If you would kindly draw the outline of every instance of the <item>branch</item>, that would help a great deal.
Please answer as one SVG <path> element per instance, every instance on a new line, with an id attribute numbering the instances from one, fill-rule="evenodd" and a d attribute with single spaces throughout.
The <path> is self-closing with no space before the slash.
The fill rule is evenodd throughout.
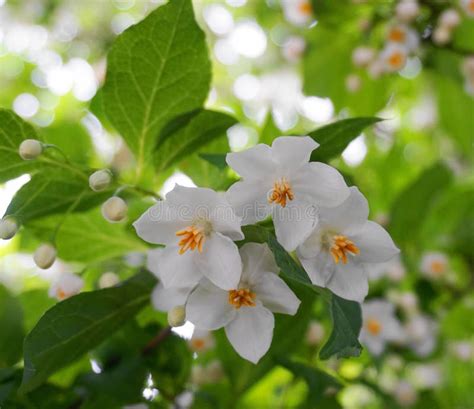
<path id="1" fill-rule="evenodd" d="M 167 326 L 167 327 L 163 329 L 153 338 L 150 341 L 143 349 L 142 351 L 142 355 L 146 355 L 153 351 L 153 350 L 171 334 L 171 326 Z"/>

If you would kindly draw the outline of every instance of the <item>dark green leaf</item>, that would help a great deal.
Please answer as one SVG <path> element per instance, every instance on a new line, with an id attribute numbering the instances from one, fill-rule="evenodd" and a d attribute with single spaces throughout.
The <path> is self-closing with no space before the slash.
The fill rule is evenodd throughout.
<path id="1" fill-rule="evenodd" d="M 137 173 L 141 174 L 144 165 L 151 157 L 156 146 L 159 133 L 170 120 L 185 113 L 200 108 L 208 93 L 211 76 L 211 71 L 204 34 L 195 21 L 191 0 L 174 0 L 154 11 L 140 23 L 133 26 L 118 37 L 109 52 L 107 76 L 103 91 L 103 105 L 107 116 L 137 157 Z"/>
<path id="2" fill-rule="evenodd" d="M 237 122 L 235 119 L 223 113 L 205 110 L 201 110 L 182 126 L 175 131 L 160 142 L 157 148 L 155 155 L 156 166 L 158 171 L 164 170 L 177 163 L 185 157 L 193 153 L 220 137 L 225 137 L 226 130 Z"/>
<path id="3" fill-rule="evenodd" d="M 216 167 L 221 170 L 225 169 L 227 167 L 226 158 L 227 155 L 225 153 L 221 154 L 200 153 L 202 154 L 199 154 L 199 157 L 208 162 Z"/>
<path id="4" fill-rule="evenodd" d="M 44 288 L 40 289 L 34 289 L 27 291 L 22 292 L 19 296 L 20 301 L 23 309 L 24 315 L 24 323 L 26 332 L 29 332 L 37 323 L 42 315 L 50 308 L 55 304 L 55 300 L 49 297 L 47 289 Z"/>
<path id="5" fill-rule="evenodd" d="M 23 337 L 24 337 L 23 320 L 23 313 L 21 305 L 18 299 L 11 295 L 4 287 L 0 285 L 0 367 L 10 366 L 16 363 L 21 358 Z"/>
<path id="6" fill-rule="evenodd" d="M 82 355 L 99 344 L 106 338 L 138 313 L 149 301 L 149 297 L 155 281 L 153 277 L 146 273 L 141 273 L 119 286 L 112 288 L 91 292 L 82 293 L 59 303 L 48 311 L 40 320 L 36 326 L 26 338 L 24 348 L 24 354 L 25 366 L 21 391 L 26 392 L 35 388 L 57 370 L 73 362 Z"/>
<path id="7" fill-rule="evenodd" d="M 308 134 L 321 145 L 312 153 L 311 158 L 312 161 L 328 162 L 331 159 L 340 155 L 353 139 L 360 135 L 365 128 L 382 120 L 383 119 L 372 117 L 359 117 L 355 118 L 351 118 L 338 121 L 322 127 Z"/>

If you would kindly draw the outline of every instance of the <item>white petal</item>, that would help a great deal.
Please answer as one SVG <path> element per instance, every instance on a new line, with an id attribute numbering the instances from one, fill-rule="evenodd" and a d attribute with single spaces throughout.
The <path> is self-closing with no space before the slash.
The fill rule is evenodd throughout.
<path id="1" fill-rule="evenodd" d="M 351 239 L 359 249 L 360 251 L 359 257 L 362 262 L 382 262 L 390 260 L 394 256 L 399 253 L 399 251 L 390 236 L 384 228 L 372 221 L 367 221 L 363 228 L 356 234 L 350 237 Z"/>
<path id="2" fill-rule="evenodd" d="M 244 281 L 251 285 L 258 282 L 261 278 L 262 274 L 266 272 L 278 274 L 279 270 L 280 270 L 276 263 L 272 252 L 266 244 L 252 243 L 247 243 L 240 248 L 240 253 L 242 261 L 243 269 L 241 281 Z"/>
<path id="3" fill-rule="evenodd" d="M 328 282 L 334 273 L 335 271 L 335 264 L 330 254 L 326 251 L 320 251 L 316 256 L 309 258 L 304 258 L 297 252 L 298 257 L 303 267 L 307 273 L 312 283 L 318 286 L 322 287 L 326 287 Z"/>
<path id="4" fill-rule="evenodd" d="M 215 207 L 219 202 L 219 195 L 214 190 L 207 188 L 187 187 L 176 185 L 173 190 L 166 195 L 166 201 L 171 206 L 188 206 L 194 210 L 195 208 L 208 207 Z M 180 214 L 182 214 L 182 209 L 180 209 Z"/>
<path id="5" fill-rule="evenodd" d="M 241 228 L 242 222 L 242 218 L 237 215 L 232 207 L 225 198 L 224 194 L 219 195 L 219 201 L 215 208 L 210 210 L 210 219 L 214 231 L 218 232 L 234 240 L 243 240 L 244 236 Z"/>
<path id="6" fill-rule="evenodd" d="M 311 162 L 300 169 L 297 174 L 293 175 L 290 182 L 295 196 L 314 203 L 319 206 L 329 207 L 333 207 L 338 205 L 348 198 L 350 192 L 342 176 L 337 170 L 330 166 L 319 162 Z"/>
<path id="7" fill-rule="evenodd" d="M 297 253 L 299 258 L 312 258 L 317 256 L 323 249 L 322 234 L 321 236 L 322 231 L 321 220 L 318 220 L 315 227 L 313 231 L 309 236 L 302 244 L 297 247 Z"/>
<path id="8" fill-rule="evenodd" d="M 240 152 L 227 154 L 226 161 L 231 168 L 243 178 L 253 180 L 258 180 L 267 177 L 273 173 L 275 166 L 272 160 L 272 152 L 269 146 L 264 144 L 260 144 Z"/>
<path id="9" fill-rule="evenodd" d="M 348 260 L 347 264 L 340 263 L 336 265 L 335 273 L 331 277 L 326 286 L 335 294 L 345 299 L 360 302 L 362 302 L 368 293 L 368 278 L 362 266 L 350 260 Z"/>
<path id="10" fill-rule="evenodd" d="M 275 227 L 275 231 L 278 242 L 288 251 L 292 251 L 306 240 L 313 230 L 317 220 L 317 212 L 315 208 L 311 203 L 296 198 L 283 207 L 279 205 L 274 205 L 273 220 Z"/>
<path id="11" fill-rule="evenodd" d="M 242 271 L 242 262 L 236 244 L 230 239 L 219 233 L 212 233 L 206 240 L 204 244 L 202 253 L 197 253 L 195 260 L 202 274 L 219 287 L 225 290 L 229 290 L 237 288 L 239 283 Z"/>
<path id="12" fill-rule="evenodd" d="M 252 181 L 240 181 L 233 184 L 226 192 L 226 198 L 235 210 L 236 214 L 242 218 L 242 225 L 252 224 L 265 219 L 271 212 L 272 207 L 268 201 L 268 194 L 272 187 L 272 182 Z"/>
<path id="13" fill-rule="evenodd" d="M 379 336 L 372 336 L 369 334 L 364 330 L 363 330 L 360 337 L 360 341 L 373 355 L 377 355 L 377 356 L 381 354 L 385 348 L 385 342 L 383 338 Z"/>
<path id="14" fill-rule="evenodd" d="M 349 234 L 354 233 L 361 229 L 365 224 L 368 218 L 369 212 L 368 202 L 356 187 L 351 187 L 349 196 L 343 203 L 338 206 L 330 208 L 320 208 L 320 214 L 321 224 L 339 233 Z"/>
<path id="15" fill-rule="evenodd" d="M 161 201 L 148 209 L 137 221 L 136 220 L 133 224 L 139 237 L 148 242 L 155 244 L 171 244 L 176 242 L 176 232 L 186 227 L 189 223 L 179 217 L 179 213 L 176 207 L 170 206 L 166 201 Z"/>
<path id="16" fill-rule="evenodd" d="M 177 306 L 185 304 L 188 297 L 193 287 L 188 287 L 180 288 L 176 287 L 164 288 L 163 284 L 160 281 L 155 287 L 152 293 L 152 304 L 156 310 L 165 311 L 165 312 Z"/>
<path id="17" fill-rule="evenodd" d="M 158 266 L 159 265 L 159 261 L 164 250 L 164 248 L 159 248 L 148 251 L 147 257 L 147 261 L 146 265 L 148 270 L 154 274 L 157 278 L 160 278 L 160 272 Z"/>
<path id="18" fill-rule="evenodd" d="M 311 152 L 320 145 L 308 136 L 301 137 L 295 136 L 283 136 L 275 139 L 272 144 L 272 153 L 274 161 L 284 168 L 295 170 L 305 163 L 309 163 Z"/>
<path id="19" fill-rule="evenodd" d="M 235 317 L 236 313 L 235 309 L 228 301 L 228 292 L 217 287 L 206 279 L 203 279 L 195 290 L 189 295 L 186 307 L 186 318 L 198 328 L 202 329 L 213 330 L 223 327 Z"/>
<path id="20" fill-rule="evenodd" d="M 237 311 L 236 318 L 226 325 L 225 330 L 227 336 L 230 342 L 238 354 L 244 358 L 256 364 L 260 359 L 269 349 L 273 337 L 274 319 L 273 314 L 267 309 L 262 306 L 258 305 L 254 307 L 242 307 Z"/>
<path id="21" fill-rule="evenodd" d="M 293 292 L 283 280 L 275 274 L 271 273 L 263 273 L 263 276 L 257 285 L 256 285 L 251 289 L 257 294 L 257 299 L 261 301 L 264 306 L 274 313 L 282 313 L 292 315 L 296 314 L 297 311 L 300 304 L 300 301 Z"/>
<path id="22" fill-rule="evenodd" d="M 158 261 L 157 267 L 161 281 L 162 281 L 165 288 L 174 287 L 188 287 L 197 284 L 202 277 L 202 274 L 195 262 L 196 258 L 195 254 L 198 251 L 188 251 L 183 254 L 179 254 L 179 249 L 178 245 L 170 245 L 164 249 Z"/>

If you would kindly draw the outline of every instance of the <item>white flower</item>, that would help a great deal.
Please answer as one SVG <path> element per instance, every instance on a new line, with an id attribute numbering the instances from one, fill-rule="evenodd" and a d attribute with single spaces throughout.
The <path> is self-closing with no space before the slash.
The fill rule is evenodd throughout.
<path id="1" fill-rule="evenodd" d="M 450 29 L 446 27 L 442 26 L 437 26 L 432 35 L 433 41 L 436 45 L 438 45 L 442 46 L 447 44 L 451 41 L 452 37 L 452 34 Z"/>
<path id="2" fill-rule="evenodd" d="M 410 317 L 409 321 L 405 324 L 405 331 L 408 338 L 408 344 L 419 357 L 426 357 L 432 353 L 436 345 L 436 337 L 438 329 L 438 326 L 434 320 L 427 316 L 422 314 L 418 314 Z"/>
<path id="3" fill-rule="evenodd" d="M 356 74 L 351 74 L 346 77 L 345 81 L 345 85 L 347 90 L 352 93 L 356 92 L 360 89 L 361 85 L 361 78 Z"/>
<path id="4" fill-rule="evenodd" d="M 392 43 L 400 45 L 405 47 L 408 52 L 413 52 L 418 48 L 419 44 L 419 37 L 418 33 L 414 30 L 405 25 L 401 24 L 398 24 L 390 27 L 387 35 L 387 39 L 388 43 Z"/>
<path id="5" fill-rule="evenodd" d="M 380 355 L 384 350 L 387 342 L 401 342 L 403 337 L 403 329 L 395 315 L 394 306 L 386 301 L 380 300 L 372 300 L 362 304 L 362 310 L 363 322 L 361 332 L 359 338 L 361 343 L 368 348 L 371 353 L 375 355 Z"/>
<path id="6" fill-rule="evenodd" d="M 448 261 L 447 257 L 443 253 L 437 252 L 428 252 L 423 255 L 421 260 L 420 269 L 424 276 L 429 279 L 438 280 L 446 274 L 448 270 Z"/>
<path id="7" fill-rule="evenodd" d="M 306 47 L 306 42 L 304 38 L 300 36 L 289 36 L 285 41 L 282 47 L 282 54 L 287 61 L 291 62 L 295 62 L 299 61 Z"/>
<path id="8" fill-rule="evenodd" d="M 397 282 L 401 281 L 405 277 L 406 273 L 405 268 L 402 263 L 399 254 L 387 261 L 382 263 L 371 264 L 367 265 L 369 280 L 378 280 L 384 277 L 388 278 L 392 281 Z"/>
<path id="9" fill-rule="evenodd" d="M 396 386 L 393 392 L 395 398 L 398 403 L 403 407 L 408 407 L 413 405 L 418 399 L 418 395 L 416 390 L 409 382 L 402 380 Z"/>
<path id="10" fill-rule="evenodd" d="M 470 361 L 474 356 L 474 349 L 472 343 L 467 340 L 465 341 L 454 341 L 449 344 L 449 349 L 452 354 L 458 359 L 464 362 Z"/>
<path id="11" fill-rule="evenodd" d="M 408 55 L 408 51 L 405 46 L 394 43 L 389 43 L 380 54 L 380 59 L 383 64 L 384 70 L 388 72 L 393 72 L 401 70 L 405 65 L 407 61 Z"/>
<path id="12" fill-rule="evenodd" d="M 56 259 L 57 252 L 55 247 L 50 244 L 46 243 L 39 246 L 35 252 L 33 258 L 35 263 L 39 268 L 43 269 L 47 269 L 51 267 L 54 263 Z"/>
<path id="13" fill-rule="evenodd" d="M 166 245 L 165 249 L 156 253 L 155 265 L 151 267 L 149 259 L 148 267 L 159 276 L 164 288 L 174 287 L 181 288 L 195 285 L 204 276 L 218 286 L 224 289 L 231 289 L 237 286 L 241 272 L 241 262 L 237 247 L 232 240 L 240 240 L 244 238 L 241 228 L 241 219 L 237 217 L 231 207 L 222 196 L 210 189 L 204 188 L 188 188 L 177 185 L 172 191 L 168 193 L 165 201 L 160 201 L 145 212 L 134 224 L 137 234 L 143 239 L 151 243 Z"/>
<path id="14" fill-rule="evenodd" d="M 43 145 L 40 141 L 33 139 L 26 139 L 20 144 L 19 149 L 19 154 L 23 160 L 31 160 L 35 159 L 42 154 L 43 150 Z"/>
<path id="15" fill-rule="evenodd" d="M 214 337 L 210 331 L 198 329 L 196 328 L 193 333 L 192 338 L 188 341 L 188 345 L 190 349 L 194 352 L 199 353 L 203 353 L 214 348 L 215 346 L 215 341 Z"/>
<path id="16" fill-rule="evenodd" d="M 52 298 L 56 298 L 60 301 L 70 297 L 79 293 L 83 287 L 84 283 L 83 279 L 79 276 L 73 273 L 63 272 L 53 281 L 49 290 L 49 296 Z"/>
<path id="17" fill-rule="evenodd" d="M 352 54 L 352 60 L 353 64 L 357 67 L 364 67 L 366 66 L 374 60 L 375 56 L 375 51 L 373 48 L 364 46 L 360 46 L 356 48 L 355 48 Z"/>
<path id="18" fill-rule="evenodd" d="M 441 384 L 443 379 L 440 367 L 436 364 L 432 363 L 430 364 L 419 364 L 415 365 L 410 368 L 410 376 L 413 380 L 413 384 L 418 387 L 422 389 L 431 389 L 435 388 Z"/>
<path id="19" fill-rule="evenodd" d="M 351 187 L 348 199 L 339 206 L 332 208 L 320 208 L 318 221 L 315 229 L 305 242 L 297 248 L 297 255 L 313 284 L 328 288 L 333 292 L 343 298 L 361 302 L 368 293 L 368 275 L 366 271 L 366 264 L 385 262 L 399 252 L 389 235 L 381 226 L 374 222 L 367 220 L 369 211 L 368 204 L 365 198 L 355 187 Z"/>
<path id="20" fill-rule="evenodd" d="M 467 15 L 471 17 L 474 17 L 474 0 L 460 0 L 460 2 L 461 6 Z"/>
<path id="21" fill-rule="evenodd" d="M 186 313 L 188 318 L 197 328 L 213 330 L 223 327 L 230 342 L 240 355 L 255 364 L 266 353 L 270 346 L 273 334 L 274 320 L 273 312 L 294 315 L 299 307 L 300 302 L 282 279 L 276 274 L 279 270 L 268 247 L 262 244 L 247 243 L 240 249 L 243 265 L 242 275 L 240 281 L 236 287 L 228 292 L 213 285 L 208 279 L 203 279 L 196 289 L 192 292 L 188 299 Z"/>
<path id="22" fill-rule="evenodd" d="M 275 138 L 271 147 L 261 143 L 245 151 L 227 154 L 227 164 L 244 178 L 231 186 L 227 192 L 227 199 L 234 207 L 237 214 L 243 218 L 242 224 L 251 224 L 264 219 L 272 213 L 277 239 L 287 251 L 292 251 L 308 237 L 312 230 L 317 218 L 316 206 L 336 206 L 348 197 L 349 191 L 341 175 L 333 168 L 323 163 L 313 162 L 309 163 L 311 152 L 319 146 L 311 137 L 286 137 Z"/>
<path id="23" fill-rule="evenodd" d="M 402 0 L 397 4 L 396 9 L 396 15 L 399 20 L 403 22 L 409 23 L 413 21 L 420 13 L 419 5 L 416 0 Z"/>
<path id="24" fill-rule="evenodd" d="M 447 28 L 451 30 L 458 26 L 459 25 L 461 21 L 461 17 L 457 10 L 453 8 L 451 8 L 443 11 L 438 19 L 439 25 Z"/>
<path id="25" fill-rule="evenodd" d="M 312 8 L 310 0 L 282 0 L 282 5 L 284 14 L 287 21 L 297 26 L 304 26 L 309 24 L 313 19 L 312 12 Z"/>

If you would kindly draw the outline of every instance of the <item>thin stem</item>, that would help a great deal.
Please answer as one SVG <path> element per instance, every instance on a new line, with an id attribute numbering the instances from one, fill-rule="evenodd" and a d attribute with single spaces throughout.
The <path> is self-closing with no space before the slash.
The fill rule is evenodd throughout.
<path id="1" fill-rule="evenodd" d="M 167 326 L 167 327 L 158 332 L 158 333 L 155 337 L 150 340 L 148 344 L 144 347 L 142 351 L 142 355 L 146 355 L 153 351 L 153 350 L 171 334 L 172 330 L 171 326 Z"/>
<path id="2" fill-rule="evenodd" d="M 60 153 L 63 157 L 66 162 L 66 163 L 71 164 L 70 160 L 69 159 L 62 149 L 57 146 L 58 145 L 50 144 L 43 144 L 43 148 L 46 149 L 54 149 Z"/>
<path id="3" fill-rule="evenodd" d="M 162 200 L 161 196 L 158 194 L 154 192 L 135 185 L 128 185 L 126 184 L 121 186 L 115 191 L 114 196 L 115 196 L 119 195 L 122 191 L 127 190 L 132 190 L 142 195 L 149 196 L 153 197 L 158 200 Z"/>

